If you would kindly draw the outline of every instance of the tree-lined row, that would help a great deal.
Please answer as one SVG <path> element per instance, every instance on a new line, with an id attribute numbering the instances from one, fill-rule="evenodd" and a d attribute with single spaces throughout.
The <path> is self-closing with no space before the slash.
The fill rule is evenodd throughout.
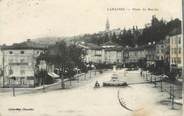
<path id="1" fill-rule="evenodd" d="M 171 34 L 174 31 L 172 30 L 177 30 L 177 33 L 181 33 L 181 21 L 178 19 L 177 18 L 173 20 L 168 21 L 168 22 L 163 20 L 163 19 L 160 20 L 154 16 L 153 16 L 150 24 L 146 26 L 142 29 L 138 29 L 135 25 L 133 28 L 134 29 L 124 29 L 119 33 L 118 34 L 112 31 L 103 33 L 88 34 L 78 37 L 79 38 L 73 41 L 83 41 L 97 44 L 98 45 L 102 44 L 110 40 L 116 43 L 125 47 L 126 46 L 128 46 L 133 47 L 137 45 L 141 46 L 147 44 L 149 43 L 147 42 L 154 42 L 152 41 L 158 42 L 164 39 L 165 39 L 166 36 Z"/>

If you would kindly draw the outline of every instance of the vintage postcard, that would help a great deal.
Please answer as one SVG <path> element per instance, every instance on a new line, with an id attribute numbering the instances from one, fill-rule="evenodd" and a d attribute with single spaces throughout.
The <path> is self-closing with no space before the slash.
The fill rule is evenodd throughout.
<path id="1" fill-rule="evenodd" d="M 182 116 L 183 104 L 182 92 L 184 72 L 184 52 L 182 0 L 0 0 L 0 116 Z"/>

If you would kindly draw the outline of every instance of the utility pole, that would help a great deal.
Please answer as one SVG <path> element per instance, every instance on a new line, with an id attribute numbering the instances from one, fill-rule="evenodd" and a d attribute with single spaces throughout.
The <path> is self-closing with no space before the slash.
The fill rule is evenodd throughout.
<path id="1" fill-rule="evenodd" d="M 172 94 L 171 105 L 172 105 L 171 108 L 174 109 L 174 96 L 175 98 L 174 89 L 174 83 L 172 86 Z"/>
<path id="2" fill-rule="evenodd" d="M 154 84 L 155 86 L 153 87 L 156 87 L 156 83 L 157 79 L 156 81 L 156 75 L 154 79 L 155 79 L 154 82 L 155 80 Z"/>
<path id="3" fill-rule="evenodd" d="M 60 68 L 59 72 L 60 71 L 61 84 L 61 88 L 64 89 L 65 88 L 64 85 L 64 76 L 63 78 L 64 74 L 63 76 L 64 70 L 64 65 L 61 65 Z"/>
<path id="4" fill-rule="evenodd" d="M 16 79 L 17 78 L 13 77 L 11 79 L 12 81 L 12 85 L 13 95 L 15 98 L 15 83 Z"/>
<path id="5" fill-rule="evenodd" d="M 47 73 L 43 70 L 42 69 L 42 73 L 43 83 L 43 92 L 45 92 L 45 73 Z"/>
<path id="6" fill-rule="evenodd" d="M 152 84 L 152 79 L 153 75 L 151 73 L 151 82 Z"/>
<path id="7" fill-rule="evenodd" d="M 170 95 L 170 100 L 172 97 L 172 92 L 171 94 L 172 90 L 172 87 L 170 82 L 170 87 L 169 91 Z"/>
<path id="8" fill-rule="evenodd" d="M 147 69 L 146 71 L 146 82 L 147 80 Z"/>
<path id="9" fill-rule="evenodd" d="M 90 70 L 90 79 L 91 77 L 91 68 Z"/>
<path id="10" fill-rule="evenodd" d="M 77 72 L 78 84 L 80 80 L 80 77 L 78 71 L 79 71 L 77 67 Z"/>
<path id="11" fill-rule="evenodd" d="M 162 77 L 160 77 L 160 82 L 161 92 L 163 92 L 162 80 Z"/>

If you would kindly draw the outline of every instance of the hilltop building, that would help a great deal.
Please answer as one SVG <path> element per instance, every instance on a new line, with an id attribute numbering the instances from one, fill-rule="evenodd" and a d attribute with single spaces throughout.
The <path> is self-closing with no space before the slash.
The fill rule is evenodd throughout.
<path id="1" fill-rule="evenodd" d="M 108 19 L 107 17 L 106 24 L 105 31 L 108 32 L 109 32 L 110 28 L 110 24 Z"/>

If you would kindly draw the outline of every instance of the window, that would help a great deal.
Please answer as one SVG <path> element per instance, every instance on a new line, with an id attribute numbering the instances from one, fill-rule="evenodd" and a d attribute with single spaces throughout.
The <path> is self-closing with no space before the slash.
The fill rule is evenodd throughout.
<path id="1" fill-rule="evenodd" d="M 173 64 L 175 64 L 175 61 L 173 57 Z"/>
<path id="2" fill-rule="evenodd" d="M 99 50 L 95 50 L 95 56 L 101 56 L 101 51 Z"/>
<path id="3" fill-rule="evenodd" d="M 9 63 L 13 63 L 13 59 L 9 59 Z"/>
<path id="4" fill-rule="evenodd" d="M 181 51 L 181 48 L 178 48 L 178 52 L 180 55 Z"/>
<path id="5" fill-rule="evenodd" d="M 174 44 L 174 41 L 172 37 L 171 39 L 171 43 Z"/>
<path id="6" fill-rule="evenodd" d="M 24 61 L 24 59 L 20 59 L 20 62 L 23 63 Z"/>
<path id="7" fill-rule="evenodd" d="M 22 65 L 20 67 L 20 75 L 24 75 L 25 73 L 26 67 Z"/>
<path id="8" fill-rule="evenodd" d="M 9 51 L 9 54 L 13 54 L 13 52 L 11 51 Z"/>
<path id="9" fill-rule="evenodd" d="M 24 51 L 19 52 L 22 54 L 24 54 Z"/>
<path id="10" fill-rule="evenodd" d="M 179 63 L 178 62 L 178 58 L 176 56 L 175 58 L 175 64 Z"/>
<path id="11" fill-rule="evenodd" d="M 177 63 L 180 64 L 181 62 L 181 58 L 176 59 L 178 60 Z"/>
<path id="12" fill-rule="evenodd" d="M 181 44 L 181 38 L 179 36 L 178 41 L 178 43 Z"/>
<path id="13" fill-rule="evenodd" d="M 23 70 L 20 70 L 20 74 L 23 75 L 25 74 L 25 70 L 21 69 Z"/>
<path id="14" fill-rule="evenodd" d="M 174 51 L 175 54 L 177 54 L 177 48 L 175 48 Z"/>

